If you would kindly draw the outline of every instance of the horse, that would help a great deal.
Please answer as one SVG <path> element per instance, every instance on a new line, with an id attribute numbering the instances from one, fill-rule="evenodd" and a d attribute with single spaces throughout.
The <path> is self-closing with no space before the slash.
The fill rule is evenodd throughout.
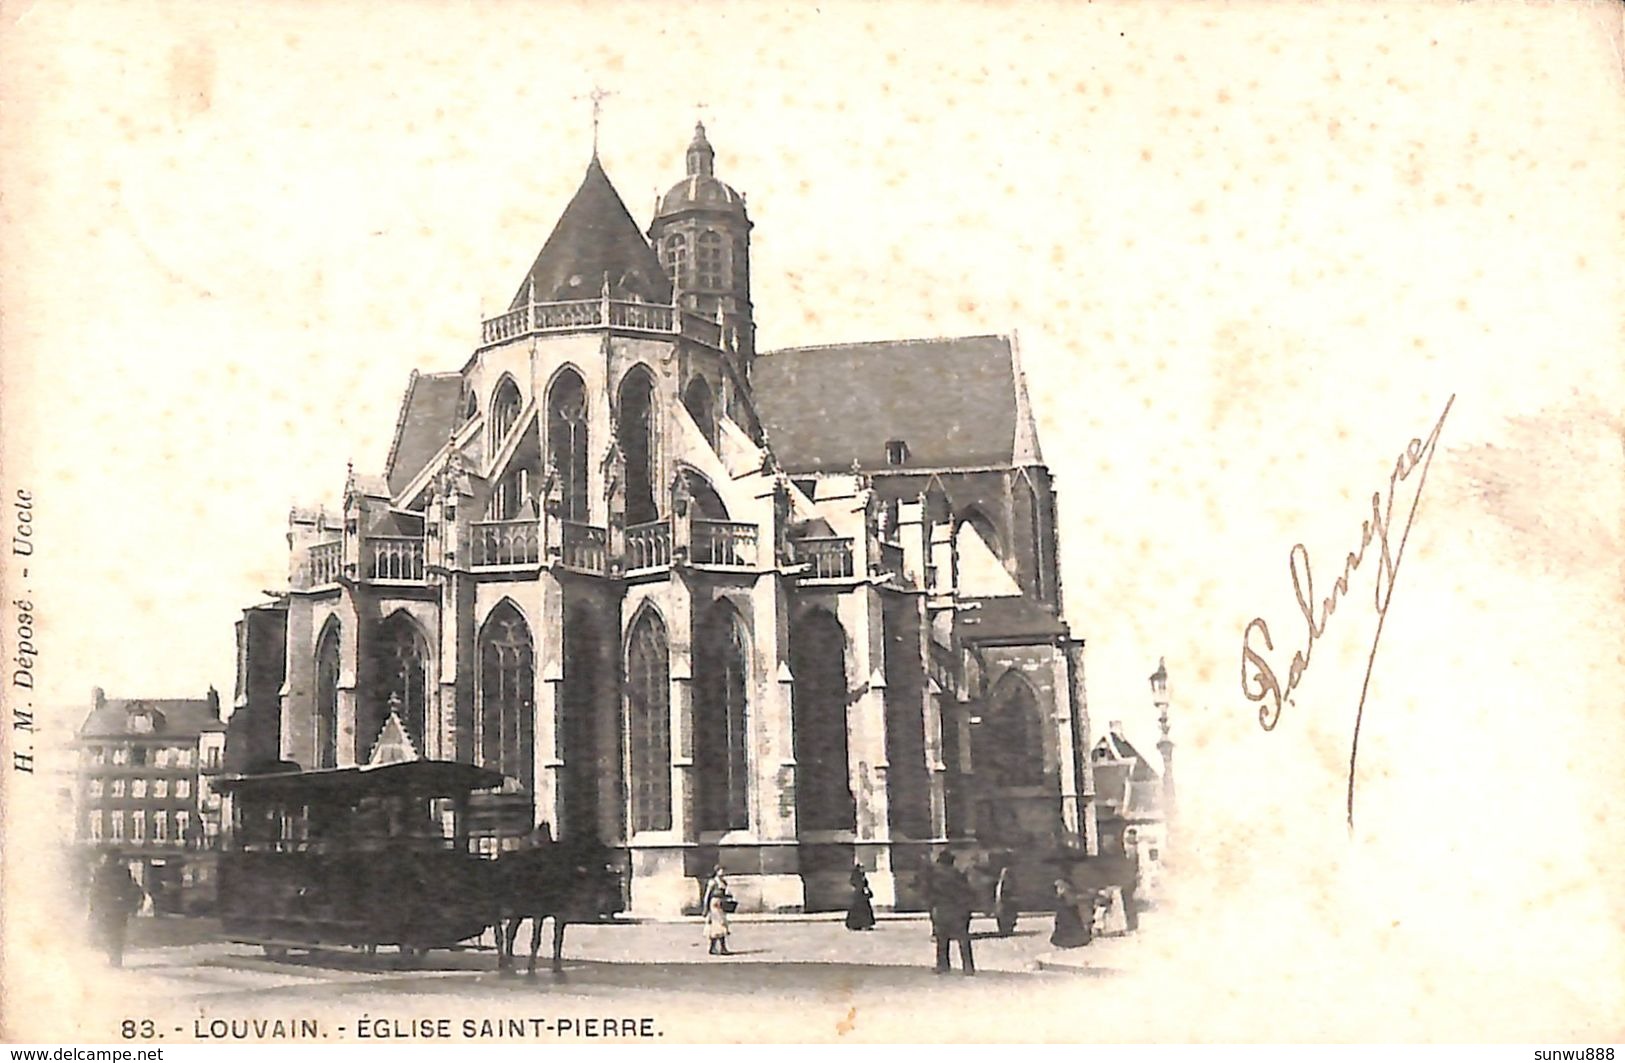
<path id="1" fill-rule="evenodd" d="M 594 922 L 621 910 L 619 875 L 610 864 L 610 851 L 594 839 L 575 842 L 549 843 L 534 848 L 504 852 L 495 860 L 495 922 L 499 972 L 509 973 L 514 965 L 514 947 L 520 924 L 527 918 L 533 923 L 527 976 L 534 976 L 545 919 L 553 919 L 553 950 L 551 968 L 555 975 L 563 971 L 562 948 L 568 923 Z"/>

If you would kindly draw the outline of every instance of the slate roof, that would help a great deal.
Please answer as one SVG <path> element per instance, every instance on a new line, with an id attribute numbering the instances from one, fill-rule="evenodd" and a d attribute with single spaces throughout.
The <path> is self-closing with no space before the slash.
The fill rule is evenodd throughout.
<path id="1" fill-rule="evenodd" d="M 132 735 L 127 726 L 130 711 L 138 706 L 152 710 L 163 717 L 162 728 L 152 731 L 152 737 L 181 738 L 194 737 L 204 732 L 226 730 L 226 724 L 219 718 L 216 706 L 207 699 L 109 699 L 89 713 L 79 731 L 80 738 L 111 737 L 147 737 Z"/>
<path id="2" fill-rule="evenodd" d="M 456 425 L 460 412 L 458 408 L 463 386 L 461 374 L 454 372 L 421 374 L 413 371 L 402 404 L 390 453 L 386 465 L 386 477 L 391 498 L 403 490 L 446 442 L 450 429 Z"/>
<path id="3" fill-rule="evenodd" d="M 509 306 L 514 309 L 529 301 L 532 281 L 538 303 L 599 297 L 606 272 L 609 276 L 612 294 L 619 298 L 637 297 L 645 301 L 670 305 L 671 285 L 656 255 L 603 170 L 595 155 L 578 189 L 560 217 Z"/>
<path id="4" fill-rule="evenodd" d="M 753 398 L 778 464 L 791 473 L 848 471 L 855 461 L 868 472 L 888 470 L 887 442 L 900 439 L 910 454 L 904 467 L 925 469 L 1020 465 L 1041 463 L 1023 381 L 1010 338 L 986 335 L 954 338 L 887 341 L 786 349 L 763 353 L 752 366 Z"/>

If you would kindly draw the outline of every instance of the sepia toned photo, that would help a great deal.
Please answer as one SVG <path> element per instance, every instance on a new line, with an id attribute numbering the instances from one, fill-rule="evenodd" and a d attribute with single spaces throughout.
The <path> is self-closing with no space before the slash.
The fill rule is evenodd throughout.
<path id="1" fill-rule="evenodd" d="M 209 4 L 153 1 L 0 7 L 0 191 L 6 718 L 0 1037 L 14 1044 L 251 1045 L 771 1042 L 1499 1042 L 1579 1050 L 1620 1041 L 1625 958 L 1621 865 L 1622 420 L 1622 14 L 1615 5 L 945 4 Z"/>

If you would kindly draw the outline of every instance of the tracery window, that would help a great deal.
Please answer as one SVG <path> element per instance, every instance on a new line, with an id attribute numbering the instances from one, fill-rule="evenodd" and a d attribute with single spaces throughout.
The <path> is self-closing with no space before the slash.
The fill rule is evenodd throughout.
<path id="1" fill-rule="evenodd" d="M 749 653 L 745 633 L 732 607 L 719 601 L 704 615 L 696 642 L 695 693 L 696 697 L 695 750 L 699 826 L 700 830 L 737 830 L 749 827 Z"/>
<path id="2" fill-rule="evenodd" d="M 499 447 L 518 420 L 522 405 L 519 389 L 512 379 L 506 377 L 499 383 L 492 400 L 491 425 L 491 448 L 493 452 Z"/>
<path id="3" fill-rule="evenodd" d="M 654 461 L 655 452 L 654 429 L 654 382 L 648 370 L 640 365 L 627 372 L 618 390 L 618 441 L 625 463 L 625 516 L 629 526 L 656 520 Z"/>
<path id="4" fill-rule="evenodd" d="M 550 460 L 558 475 L 563 519 L 575 521 L 588 520 L 588 418 L 584 387 L 581 377 L 572 370 L 565 370 L 559 374 L 550 387 L 548 397 L 548 449 Z"/>
<path id="5" fill-rule="evenodd" d="M 665 627 L 652 612 L 646 612 L 635 622 L 629 642 L 627 672 L 627 711 L 631 766 L 631 818 L 634 830 L 669 830 L 672 823 L 671 794 L 671 747 L 669 693 L 669 655 Z"/>
<path id="6" fill-rule="evenodd" d="M 987 709 L 974 735 L 973 766 L 977 774 L 993 786 L 1034 786 L 1043 784 L 1045 763 L 1042 720 L 1035 695 L 1030 685 L 1014 672 L 1005 675 L 996 686 Z"/>
<path id="7" fill-rule="evenodd" d="M 428 697 L 428 643 L 413 621 L 403 613 L 394 613 L 379 629 L 375 650 L 375 661 L 379 702 L 375 708 L 376 722 L 365 737 L 367 755 L 371 754 L 371 744 L 378 738 L 391 706 L 395 707 L 408 734 L 418 752 L 423 753 Z"/>
<path id="8" fill-rule="evenodd" d="M 500 603 L 487 620 L 480 638 L 480 762 L 517 781 L 525 793 L 534 792 L 533 694 L 534 688 L 534 654 L 531 633 L 523 617 L 511 603 Z"/>

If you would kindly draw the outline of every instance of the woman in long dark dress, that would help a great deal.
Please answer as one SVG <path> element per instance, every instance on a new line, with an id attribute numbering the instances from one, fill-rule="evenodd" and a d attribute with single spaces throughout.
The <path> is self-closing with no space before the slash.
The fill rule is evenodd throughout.
<path id="1" fill-rule="evenodd" d="M 845 923 L 848 930 L 859 931 L 873 930 L 876 922 L 871 901 L 872 893 L 861 865 L 854 866 L 850 879 L 852 895 Z"/>
<path id="2" fill-rule="evenodd" d="M 1092 941 L 1092 910 L 1090 922 L 1085 922 L 1080 912 L 1080 898 L 1077 891 L 1065 880 L 1059 879 L 1055 882 L 1056 899 L 1054 929 L 1050 939 L 1051 945 L 1058 948 L 1072 948 L 1087 945 Z"/>

